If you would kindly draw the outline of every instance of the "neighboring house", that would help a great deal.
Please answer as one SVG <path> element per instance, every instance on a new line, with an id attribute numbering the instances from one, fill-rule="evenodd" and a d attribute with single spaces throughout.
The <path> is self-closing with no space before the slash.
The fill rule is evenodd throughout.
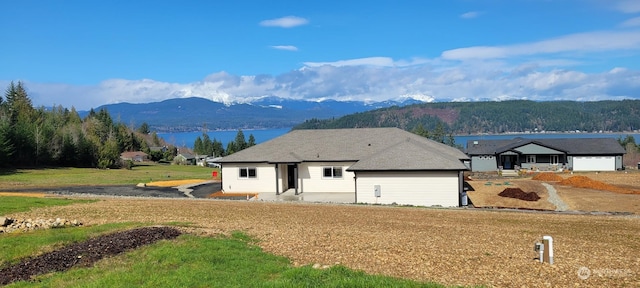
<path id="1" fill-rule="evenodd" d="M 145 161 L 149 159 L 149 155 L 141 151 L 134 151 L 132 152 L 125 152 L 121 153 L 120 158 L 121 159 L 125 161 L 141 162 Z"/>
<path id="2" fill-rule="evenodd" d="M 188 165 L 196 165 L 196 156 L 193 155 L 189 153 L 180 153 L 174 157 L 174 162 L 176 163 Z"/>
<path id="3" fill-rule="evenodd" d="M 615 171 L 623 168 L 623 157 L 625 150 L 614 138 L 573 138 L 551 139 L 534 139 L 516 138 L 509 140 L 469 140 L 467 144 L 467 153 L 471 158 L 471 171 L 480 171 L 514 170 L 525 169 L 537 171 L 556 171 L 561 170 L 584 171 Z"/>
<path id="4" fill-rule="evenodd" d="M 451 207 L 466 203 L 466 195 L 463 189 L 463 171 L 468 170 L 462 161 L 468 160 L 468 156 L 458 149 L 442 144 L 397 128 L 362 128 L 357 129 L 295 130 L 279 137 L 235 153 L 218 160 L 221 165 L 223 190 L 229 192 L 254 192 L 279 194 L 291 190 L 286 193 L 319 193 L 328 192 L 353 194 L 354 203 L 369 203 Z"/>

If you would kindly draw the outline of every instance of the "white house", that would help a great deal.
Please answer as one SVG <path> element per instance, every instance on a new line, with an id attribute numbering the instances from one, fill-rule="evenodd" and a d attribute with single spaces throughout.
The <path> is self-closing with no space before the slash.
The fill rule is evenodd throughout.
<path id="1" fill-rule="evenodd" d="M 222 189 L 227 192 L 290 193 L 351 193 L 355 203 L 369 203 L 451 207 L 466 203 L 463 187 L 463 171 L 469 169 L 462 163 L 470 159 L 462 151 L 397 128 L 362 128 L 353 129 L 295 130 L 277 138 L 246 149 L 220 159 L 222 179 Z"/>

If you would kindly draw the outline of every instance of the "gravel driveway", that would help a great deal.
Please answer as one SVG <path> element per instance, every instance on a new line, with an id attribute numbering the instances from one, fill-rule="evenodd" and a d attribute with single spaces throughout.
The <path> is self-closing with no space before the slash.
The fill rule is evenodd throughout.
<path id="1" fill-rule="evenodd" d="M 33 192 L 62 195 L 82 195 L 117 196 L 140 197 L 173 198 L 188 198 L 185 194 L 179 191 L 175 188 L 167 187 L 138 187 L 134 185 L 118 185 L 116 186 L 86 186 L 64 187 L 40 188 L 35 188 L 21 189 L 17 188 L 9 189 L 0 189 L 0 192 L 19 192 L 26 193 Z M 221 183 L 211 183 L 190 187 L 194 190 L 190 194 L 197 198 L 205 198 L 210 194 L 221 190 Z"/>

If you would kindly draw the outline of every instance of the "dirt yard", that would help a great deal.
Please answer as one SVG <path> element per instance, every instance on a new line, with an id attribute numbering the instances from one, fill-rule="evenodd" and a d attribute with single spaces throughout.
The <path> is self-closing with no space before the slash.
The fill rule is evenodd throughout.
<path id="1" fill-rule="evenodd" d="M 630 171 L 602 172 L 563 173 L 553 175 L 560 181 L 572 177 L 580 178 L 584 177 L 613 186 L 614 189 L 604 190 L 588 189 L 565 185 L 561 185 L 559 181 L 550 180 L 555 177 L 541 177 L 546 180 L 533 180 L 532 177 L 475 179 L 468 182 L 472 190 L 467 193 L 476 207 L 503 207 L 542 210 L 555 210 L 555 206 L 548 201 L 549 195 L 542 183 L 547 183 L 553 186 L 562 201 L 568 205 L 568 210 L 577 211 L 619 212 L 632 213 L 640 215 L 640 180 L 640 171 L 634 170 Z M 526 192 L 535 192 L 542 198 L 537 201 L 525 201 L 497 196 L 506 188 L 520 188 Z M 613 193 L 620 190 L 628 192 L 638 191 L 638 193 L 634 194 Z"/>
<path id="2" fill-rule="evenodd" d="M 572 215 L 536 212 L 511 212 L 468 209 L 438 209 L 353 205 L 308 204 L 189 199 L 105 198 L 98 202 L 37 209 L 31 212 L 17 214 L 10 217 L 44 218 L 57 217 L 80 220 L 86 225 L 128 221 L 163 224 L 171 222 L 191 223 L 190 232 L 206 235 L 212 235 L 239 230 L 244 231 L 260 240 L 259 244 L 264 250 L 288 257 L 297 265 L 317 263 L 331 265 L 338 263 L 371 273 L 378 273 L 420 280 L 429 280 L 446 284 L 485 285 L 501 287 L 640 287 L 640 236 L 640 220 L 639 216 Z M 533 243 L 544 235 L 554 236 L 555 265 L 541 264 L 534 259 Z M 590 275 L 585 281 L 578 276 L 578 272 L 589 268 Z"/>

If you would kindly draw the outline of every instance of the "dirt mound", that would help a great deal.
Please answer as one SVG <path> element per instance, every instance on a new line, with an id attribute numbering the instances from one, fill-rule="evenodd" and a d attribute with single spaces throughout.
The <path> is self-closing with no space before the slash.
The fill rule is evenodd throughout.
<path id="1" fill-rule="evenodd" d="M 591 189 L 608 191 L 623 194 L 640 194 L 640 191 L 625 188 L 617 186 L 594 180 L 588 177 L 584 176 L 573 176 L 559 182 L 558 184 L 563 185 L 571 186 L 579 188 L 584 188 Z"/>
<path id="2" fill-rule="evenodd" d="M 547 181 L 560 181 L 564 180 L 564 178 L 554 173 L 544 172 L 546 173 L 539 173 L 535 174 L 532 178 L 532 180 Z"/>
<path id="3" fill-rule="evenodd" d="M 81 243 L 75 243 L 67 246 L 59 250 L 50 252 L 36 257 L 24 260 L 17 264 L 0 269 L 0 285 L 6 285 L 15 281 L 28 280 L 33 276 L 53 272 L 58 272 L 67 270 L 77 265 L 84 266 L 90 266 L 95 262 L 105 257 L 119 254 L 137 247 L 150 244 L 163 239 L 173 239 L 180 235 L 180 231 L 174 228 L 166 227 L 145 227 L 101 236 Z"/>
<path id="4" fill-rule="evenodd" d="M 537 201 L 541 198 L 534 192 L 524 192 L 522 189 L 518 188 L 507 188 L 498 194 L 498 195 L 502 197 L 505 197 L 518 199 L 526 201 Z"/>

